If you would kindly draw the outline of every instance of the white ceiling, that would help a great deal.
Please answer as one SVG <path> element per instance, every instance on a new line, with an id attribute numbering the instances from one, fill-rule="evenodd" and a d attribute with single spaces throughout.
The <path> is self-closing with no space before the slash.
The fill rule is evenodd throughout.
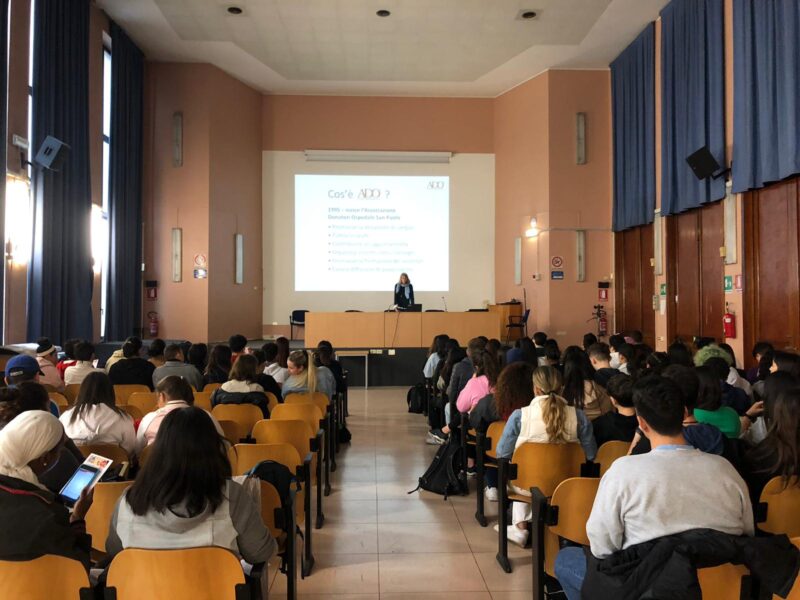
<path id="1" fill-rule="evenodd" d="M 550 68 L 605 68 L 669 0 L 100 0 L 97 4 L 122 26 L 152 60 L 212 63 L 263 92 L 272 93 L 494 97 Z M 537 10 L 538 18 L 526 22 L 515 18 L 521 9 Z M 233 4 L 244 9 L 243 15 L 232 16 L 225 10 Z M 382 7 L 393 12 L 389 18 L 379 18 L 374 13 Z"/>

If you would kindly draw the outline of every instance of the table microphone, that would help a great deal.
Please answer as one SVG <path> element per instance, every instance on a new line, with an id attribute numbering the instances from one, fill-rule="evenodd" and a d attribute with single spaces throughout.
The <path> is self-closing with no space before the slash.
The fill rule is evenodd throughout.
<path id="1" fill-rule="evenodd" d="M 444 296 L 441 297 L 444 305 L 444 309 L 446 313 L 448 311 L 446 301 Z"/>

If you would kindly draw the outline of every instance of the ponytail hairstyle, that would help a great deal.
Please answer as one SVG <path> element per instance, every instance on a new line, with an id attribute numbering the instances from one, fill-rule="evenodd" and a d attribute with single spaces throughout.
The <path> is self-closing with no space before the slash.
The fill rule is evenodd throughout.
<path id="1" fill-rule="evenodd" d="M 308 350 L 297 350 L 290 353 L 287 360 L 292 362 L 295 367 L 304 369 L 304 377 L 308 392 L 313 392 L 317 391 L 316 387 L 317 383 L 317 376 L 314 357 L 312 354 L 310 357 Z"/>
<path id="2" fill-rule="evenodd" d="M 496 387 L 500 369 L 496 354 L 490 350 L 484 350 L 481 355 L 480 362 L 477 368 L 476 373 L 477 377 L 482 375 L 486 376 L 491 389 Z"/>
<path id="3" fill-rule="evenodd" d="M 567 415 L 566 410 L 568 406 L 567 401 L 559 395 L 562 385 L 561 375 L 557 369 L 549 366 L 539 366 L 533 373 L 533 385 L 547 396 L 542 403 L 542 414 L 549 442 L 554 443 L 566 443 L 570 440 L 566 430 Z"/>

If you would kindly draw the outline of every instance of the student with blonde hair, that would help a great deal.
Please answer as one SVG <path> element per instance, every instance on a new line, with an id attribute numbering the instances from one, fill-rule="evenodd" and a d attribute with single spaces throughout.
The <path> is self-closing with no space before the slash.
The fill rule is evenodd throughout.
<path id="1" fill-rule="evenodd" d="M 289 376 L 284 383 L 282 387 L 282 394 L 284 398 L 291 393 L 317 392 L 322 390 L 318 390 L 317 371 L 312 355 L 306 350 L 297 350 L 290 353 L 287 360 L 287 365 Z"/>
<path id="2" fill-rule="evenodd" d="M 591 423 L 583 411 L 572 406 L 561 396 L 562 378 L 558 370 L 549 366 L 540 366 L 533 372 L 533 386 L 535 396 L 528 406 L 515 410 L 509 418 L 497 447 L 497 456 L 511 459 L 515 449 L 526 443 L 580 443 L 588 460 L 594 460 L 597 450 Z M 530 505 L 514 501 L 512 511 L 512 524 L 508 528 L 508 539 L 522 547 L 526 544 L 528 536 L 527 523 L 531 518 Z M 529 495 L 529 491 L 514 489 L 515 493 Z"/>

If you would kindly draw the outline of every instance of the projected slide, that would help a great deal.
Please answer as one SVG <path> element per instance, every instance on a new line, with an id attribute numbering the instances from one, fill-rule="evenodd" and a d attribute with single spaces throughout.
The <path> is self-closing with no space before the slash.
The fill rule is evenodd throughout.
<path id="1" fill-rule="evenodd" d="M 295 175 L 295 291 L 386 291 L 388 299 L 401 272 L 407 272 L 416 291 L 449 291 L 449 177 L 433 176 L 383 176 Z"/>

